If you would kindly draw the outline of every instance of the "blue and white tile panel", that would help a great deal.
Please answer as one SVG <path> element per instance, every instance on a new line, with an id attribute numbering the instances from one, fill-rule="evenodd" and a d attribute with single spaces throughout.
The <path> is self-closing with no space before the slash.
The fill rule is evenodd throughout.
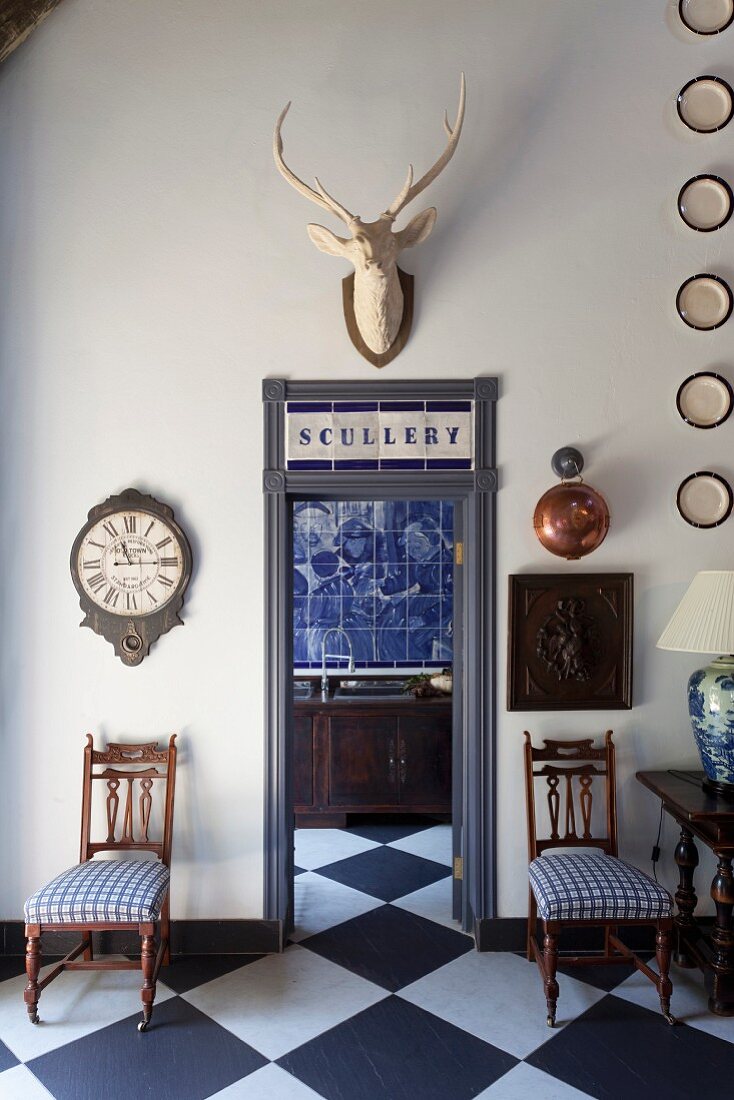
<path id="1" fill-rule="evenodd" d="M 295 501 L 293 511 L 294 665 L 300 670 L 320 667 L 322 639 L 330 628 L 341 627 L 350 638 L 357 668 L 402 669 L 441 668 L 452 661 L 453 627 L 453 502 L 448 500 L 406 501 Z M 340 636 L 331 636 L 328 646 L 330 653 L 346 656 L 348 647 Z"/>

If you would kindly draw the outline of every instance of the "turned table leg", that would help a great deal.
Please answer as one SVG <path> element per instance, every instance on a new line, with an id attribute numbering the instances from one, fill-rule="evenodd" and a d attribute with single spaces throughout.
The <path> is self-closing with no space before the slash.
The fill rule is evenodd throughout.
<path id="1" fill-rule="evenodd" d="M 693 968 L 698 964 L 684 951 L 685 934 L 695 931 L 694 912 L 698 901 L 694 886 L 694 873 L 699 860 L 698 853 L 692 833 L 682 826 L 678 844 L 675 850 L 675 861 L 679 869 L 679 885 L 675 895 L 677 910 L 674 918 L 675 930 L 675 949 L 673 957 L 677 965 L 687 968 Z"/>
<path id="2" fill-rule="evenodd" d="M 734 877 L 732 873 L 732 857 L 719 856 L 717 870 L 711 885 L 711 896 L 715 904 L 716 914 L 711 940 L 713 951 L 709 975 L 709 1009 L 719 1015 L 734 1016 L 734 926 L 732 916 L 734 909 Z"/>

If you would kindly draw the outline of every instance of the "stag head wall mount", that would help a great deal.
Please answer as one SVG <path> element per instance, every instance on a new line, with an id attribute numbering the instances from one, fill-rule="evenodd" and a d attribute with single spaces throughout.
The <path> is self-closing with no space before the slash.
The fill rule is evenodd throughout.
<path id="1" fill-rule="evenodd" d="M 294 174 L 284 161 L 281 128 L 291 104 L 287 104 L 278 118 L 274 133 L 273 150 L 276 166 L 285 179 L 301 194 L 344 222 L 352 237 L 340 237 L 324 226 L 308 224 L 308 235 L 319 250 L 349 260 L 354 266 L 354 273 L 343 280 L 343 302 L 346 322 L 350 337 L 357 350 L 375 366 L 382 367 L 394 358 L 406 343 L 412 322 L 413 277 L 398 268 L 397 261 L 402 251 L 427 239 L 435 225 L 437 210 L 431 207 L 414 216 L 405 228 L 395 231 L 393 225 L 400 212 L 433 182 L 452 158 L 458 144 L 464 119 L 465 101 L 465 79 L 462 73 L 457 118 L 452 128 L 445 115 L 444 126 L 448 139 L 443 153 L 428 171 L 415 183 L 411 164 L 404 185 L 392 203 L 371 223 L 351 213 L 328 193 L 316 177 L 314 190 Z"/>

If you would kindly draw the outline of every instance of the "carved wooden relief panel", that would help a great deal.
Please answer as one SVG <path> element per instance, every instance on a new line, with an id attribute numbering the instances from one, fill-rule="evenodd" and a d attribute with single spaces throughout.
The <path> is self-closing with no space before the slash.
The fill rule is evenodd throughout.
<path id="1" fill-rule="evenodd" d="M 632 705 L 633 574 L 510 575 L 509 617 L 508 710 L 629 709 Z"/>

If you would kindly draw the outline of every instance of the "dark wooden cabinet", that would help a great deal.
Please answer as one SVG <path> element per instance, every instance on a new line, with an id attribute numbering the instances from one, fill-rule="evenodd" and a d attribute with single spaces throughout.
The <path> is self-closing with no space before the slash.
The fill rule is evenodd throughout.
<path id="1" fill-rule="evenodd" d="M 296 822 L 301 825 L 344 825 L 347 812 L 402 812 L 451 813 L 451 698 L 358 705 L 316 700 L 296 701 L 294 723 L 294 785 Z"/>

